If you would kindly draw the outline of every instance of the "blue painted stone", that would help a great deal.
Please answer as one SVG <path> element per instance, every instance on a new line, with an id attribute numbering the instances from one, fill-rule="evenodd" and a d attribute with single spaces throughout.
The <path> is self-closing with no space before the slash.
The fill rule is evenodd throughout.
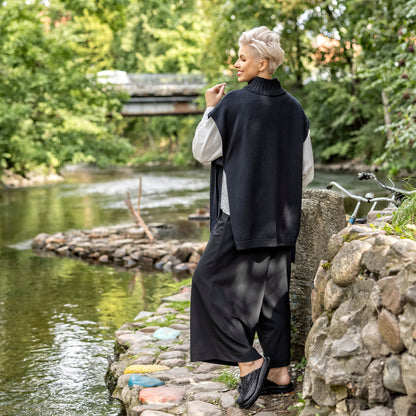
<path id="1" fill-rule="evenodd" d="M 131 374 L 128 384 L 130 388 L 134 385 L 138 385 L 144 387 L 153 387 L 160 386 L 165 384 L 162 380 L 153 377 L 145 376 L 138 374 Z"/>
<path id="2" fill-rule="evenodd" d="M 157 329 L 153 334 L 153 337 L 159 340 L 165 340 L 177 338 L 181 334 L 181 330 L 177 330 L 167 327 Z"/>

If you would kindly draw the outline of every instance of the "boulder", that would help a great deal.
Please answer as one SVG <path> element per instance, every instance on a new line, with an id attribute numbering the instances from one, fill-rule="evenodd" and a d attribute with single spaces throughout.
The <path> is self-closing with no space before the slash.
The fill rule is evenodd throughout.
<path id="1" fill-rule="evenodd" d="M 358 240 L 355 240 L 349 243 L 345 243 L 342 248 L 337 254 L 333 260 L 331 266 L 331 278 L 333 279 L 334 283 L 341 287 L 345 287 L 354 282 L 361 270 L 361 259 L 364 253 L 371 248 L 371 244 L 367 242 Z"/>
<path id="2" fill-rule="evenodd" d="M 416 404 L 412 404 L 406 395 L 395 398 L 393 408 L 396 413 L 397 416 L 411 416 L 416 415 Z"/>
<path id="3" fill-rule="evenodd" d="M 405 346 L 410 354 L 416 357 L 416 307 L 410 304 L 406 304 L 404 308 L 404 312 L 399 317 L 399 325 L 401 337 Z"/>
<path id="4" fill-rule="evenodd" d="M 214 405 L 212 404 L 201 401 L 190 401 L 187 405 L 187 415 L 190 416 L 222 416 L 223 414 L 222 410 Z"/>
<path id="5" fill-rule="evenodd" d="M 378 326 L 381 336 L 383 340 L 394 352 L 399 353 L 403 351 L 405 347 L 402 339 L 400 335 L 399 321 L 392 313 L 385 309 L 383 309 L 378 318 Z"/>
<path id="6" fill-rule="evenodd" d="M 401 366 L 403 382 L 406 389 L 406 392 L 411 403 L 416 404 L 416 357 L 407 353 L 403 353 L 401 361 Z"/>
<path id="7" fill-rule="evenodd" d="M 153 387 L 147 388 L 140 390 L 139 399 L 141 403 L 149 404 L 172 403 L 177 403 L 181 401 L 185 395 L 185 390 L 179 388 L 173 387 L 169 387 L 161 386 L 159 387 Z"/>
<path id="8" fill-rule="evenodd" d="M 400 356 L 396 355 L 391 355 L 393 356 L 388 357 L 385 364 L 383 374 L 383 383 L 386 388 L 391 391 L 403 394 L 406 394 L 406 389 L 403 383 L 402 375 L 401 370 L 401 363 Z"/>
<path id="9" fill-rule="evenodd" d="M 383 306 L 393 313 L 396 316 L 403 312 L 403 309 L 405 302 L 404 296 L 400 292 L 398 287 L 396 283 L 396 277 L 385 277 L 378 282 L 380 290 L 382 301 Z"/>
<path id="10" fill-rule="evenodd" d="M 297 329 L 292 334 L 292 359 L 300 361 L 304 354 L 304 347 L 308 331 L 312 325 L 311 312 L 312 311 L 310 297 L 314 278 L 321 260 L 326 259 L 328 242 L 332 235 L 346 226 L 344 203 L 342 196 L 333 191 L 308 189 L 303 192 L 302 198 L 301 226 L 296 248 L 296 260 L 292 267 L 290 295 L 292 318 L 292 327 Z"/>
<path id="11" fill-rule="evenodd" d="M 382 343 L 382 339 L 379 331 L 377 322 L 376 320 L 372 320 L 366 324 L 362 330 L 361 335 L 362 340 L 367 349 L 370 353 L 373 358 L 380 358 L 381 352 Z"/>

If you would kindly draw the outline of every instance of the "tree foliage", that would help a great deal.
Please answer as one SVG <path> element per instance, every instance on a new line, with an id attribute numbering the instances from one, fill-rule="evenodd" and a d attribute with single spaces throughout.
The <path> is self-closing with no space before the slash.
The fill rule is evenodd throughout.
<path id="1" fill-rule="evenodd" d="M 376 162 L 387 165 L 392 173 L 397 173 L 402 169 L 412 172 L 416 169 L 416 70 L 415 46 L 416 40 L 416 0 L 400 0 L 396 1 L 376 2 L 372 15 L 365 26 L 362 21 L 357 31 L 360 41 L 363 46 L 364 52 L 360 58 L 361 68 L 360 77 L 363 81 L 363 87 L 365 91 L 376 90 L 380 93 L 378 104 L 384 104 L 384 123 L 380 123 L 378 130 L 379 134 L 385 136 L 384 148 Z"/>
<path id="2" fill-rule="evenodd" d="M 160 161 L 181 164 L 191 162 L 190 143 L 198 117 L 163 117 L 124 119 L 120 117 L 121 99 L 110 87 L 96 82 L 95 76 L 98 71 L 112 69 L 135 73 L 204 73 L 209 83 L 226 81 L 229 89 L 240 88 L 232 71 L 238 48 L 238 38 L 242 32 L 256 26 L 265 25 L 279 32 L 285 53 L 285 62 L 277 73 L 285 88 L 301 101 L 311 122 L 311 132 L 316 160 L 324 162 L 353 159 L 377 164 L 395 174 L 404 169 L 411 172 L 416 169 L 415 140 L 416 66 L 414 49 L 416 40 L 416 0 L 231 0 L 225 2 L 218 0 L 50 0 L 8 0 L 0 4 L 0 166 L 24 173 L 36 166 L 57 170 L 66 163 L 90 162 L 103 166 L 116 163 Z"/>
<path id="3" fill-rule="evenodd" d="M 69 9 L 60 9 L 59 13 L 55 11 L 53 0 L 49 9 L 39 2 L 9 1 L 0 6 L 0 161 L 1 168 L 10 168 L 19 173 L 25 174 L 33 168 L 58 169 L 65 163 L 91 162 L 101 166 L 125 160 L 131 149 L 130 143 L 115 134 L 115 123 L 108 117 L 118 118 L 120 102 L 111 90 L 106 90 L 96 82 L 93 73 L 107 64 L 102 61 L 108 59 L 98 42 L 111 45 L 112 33 L 108 26 L 84 9 L 79 16 Z"/>
<path id="4" fill-rule="evenodd" d="M 205 39 L 209 29 L 200 0 L 181 0 L 169 1 L 153 0 L 149 1 L 137 0 L 130 0 L 126 13 L 130 17 L 125 27 L 116 34 L 113 47 L 114 54 L 117 65 L 117 69 L 132 73 L 191 73 L 204 71 L 204 60 L 203 62 Z M 124 120 L 122 124 L 123 130 L 137 149 L 131 163 L 146 163 L 157 162 L 170 163 L 174 165 L 182 165 L 193 163 L 190 143 L 199 117 L 191 116 L 184 117 L 162 116 Z"/>

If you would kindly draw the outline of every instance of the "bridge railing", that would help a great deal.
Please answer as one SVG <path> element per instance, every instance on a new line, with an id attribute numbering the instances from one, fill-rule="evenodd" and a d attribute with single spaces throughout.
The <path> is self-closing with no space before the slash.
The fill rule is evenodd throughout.
<path id="1" fill-rule="evenodd" d="M 129 93 L 134 96 L 143 95 L 198 95 L 205 86 L 206 84 L 202 74 L 128 74 L 128 76 L 130 83 L 126 88 Z"/>
<path id="2" fill-rule="evenodd" d="M 169 96 L 176 95 L 195 96 L 200 94 L 202 89 L 206 86 L 206 82 L 202 74 L 179 74 L 175 73 L 153 74 L 137 74 L 127 73 L 123 71 L 103 71 L 97 75 L 102 81 L 114 84 L 125 90 L 130 96 Z"/>

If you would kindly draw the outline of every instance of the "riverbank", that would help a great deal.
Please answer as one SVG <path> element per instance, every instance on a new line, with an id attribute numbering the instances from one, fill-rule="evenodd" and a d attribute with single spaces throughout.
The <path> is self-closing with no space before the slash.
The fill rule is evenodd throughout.
<path id="1" fill-rule="evenodd" d="M 181 277 L 192 275 L 206 245 L 204 242 L 181 242 L 177 240 L 162 240 L 161 238 L 169 229 L 169 225 L 157 224 L 149 224 L 150 229 L 156 239 L 152 241 L 147 238 L 144 229 L 133 224 L 121 225 L 95 228 L 91 230 L 77 230 L 50 235 L 45 233 L 38 234 L 32 241 L 32 249 L 39 254 L 48 254 L 82 259 L 91 263 L 111 265 L 117 268 L 132 270 L 138 269 L 146 271 L 157 270 L 172 273 Z"/>
<path id="2" fill-rule="evenodd" d="M 219 416 L 223 415 L 238 416 L 252 415 L 263 416 L 284 415 L 295 416 L 298 412 L 298 393 L 301 389 L 303 368 L 297 363 L 293 363 L 290 367 L 292 378 L 295 382 L 295 391 L 289 394 L 260 397 L 250 409 L 244 410 L 239 409 L 235 402 L 238 395 L 237 388 L 239 380 L 238 368 L 204 363 L 191 362 L 189 352 L 190 327 L 189 323 L 190 287 L 185 286 L 175 295 L 163 299 L 161 305 L 156 312 L 141 311 L 133 322 L 124 324 L 116 333 L 115 354 L 114 361 L 110 365 L 106 375 L 106 382 L 112 397 L 120 401 L 128 416 L 162 416 L 186 414 L 188 416 Z M 257 339 L 254 346 L 261 352 Z"/>
<path id="3" fill-rule="evenodd" d="M 45 174 L 41 172 L 29 172 L 26 176 L 19 175 L 7 169 L 0 172 L 0 189 L 5 188 L 13 189 L 16 188 L 33 187 L 63 182 L 68 175 L 72 175 L 76 173 L 89 173 L 94 172 L 100 174 L 108 170 L 124 171 L 139 170 L 144 172 L 156 169 L 161 170 L 177 170 L 183 169 L 183 167 L 160 163 L 153 162 L 137 166 L 131 167 L 117 167 L 106 169 L 100 169 L 92 166 L 84 165 L 69 165 L 65 167 L 58 173 Z M 377 171 L 377 165 L 370 166 L 358 160 L 340 162 L 328 164 L 316 163 L 315 170 L 324 172 L 343 173 L 347 172 L 354 173 L 362 171 Z M 206 169 L 209 166 L 206 166 L 202 169 Z"/>
<path id="4" fill-rule="evenodd" d="M 17 188 L 39 186 L 41 185 L 59 183 L 64 181 L 63 177 L 55 173 L 45 174 L 47 175 L 34 172 L 29 172 L 26 176 L 18 175 L 10 170 L 6 169 L 1 172 L 0 181 L 0 188 Z"/>

